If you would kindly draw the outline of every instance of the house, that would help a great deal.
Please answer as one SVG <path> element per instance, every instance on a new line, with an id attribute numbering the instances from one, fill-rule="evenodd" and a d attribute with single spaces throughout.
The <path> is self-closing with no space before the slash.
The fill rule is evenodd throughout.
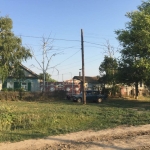
<path id="1" fill-rule="evenodd" d="M 77 81 L 73 81 L 71 78 L 71 80 L 67 80 L 63 82 L 45 82 L 45 91 L 48 92 L 61 91 L 59 90 L 66 91 L 67 93 L 67 95 L 79 94 L 80 92 L 80 83 L 79 85 Z M 40 88 L 42 92 L 43 89 L 43 82 L 40 82 Z"/>
<path id="2" fill-rule="evenodd" d="M 32 92 L 36 91 L 40 91 L 40 81 L 37 74 L 32 71 L 23 65 L 21 63 L 20 67 L 22 71 L 23 69 L 24 77 L 25 78 L 21 79 L 17 78 L 17 79 L 12 76 L 9 76 L 5 81 L 3 84 L 3 88 L 8 88 L 15 89 L 22 88 L 26 91 L 32 91 Z"/>
<path id="3" fill-rule="evenodd" d="M 125 97 L 131 96 L 135 96 L 135 92 L 136 93 L 134 84 L 129 86 L 128 85 L 124 85 L 120 87 L 120 91 L 122 96 L 127 96 Z M 141 96 L 149 95 L 149 88 L 141 82 L 141 83 L 138 84 L 138 95 Z"/>
<path id="4" fill-rule="evenodd" d="M 89 77 L 90 76 L 85 76 L 85 90 L 100 90 L 102 87 L 102 85 L 99 81 L 100 76 L 99 78 L 99 76 Z M 80 85 L 81 84 L 83 80 L 82 81 L 82 76 L 75 76 L 74 75 L 73 80 L 79 80 L 80 81 Z M 82 89 L 81 90 L 82 92 Z"/>

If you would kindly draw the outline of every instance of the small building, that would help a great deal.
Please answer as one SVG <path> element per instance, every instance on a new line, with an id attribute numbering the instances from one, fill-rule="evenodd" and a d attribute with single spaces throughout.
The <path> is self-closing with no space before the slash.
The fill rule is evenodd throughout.
<path id="1" fill-rule="evenodd" d="M 67 93 L 67 95 L 79 94 L 80 92 L 80 84 L 77 83 L 79 82 L 73 82 L 72 78 L 71 80 L 67 80 L 63 82 L 45 82 L 45 91 L 48 92 L 61 91 L 59 90 L 66 91 Z M 40 88 L 42 92 L 43 89 L 43 82 L 40 82 Z"/>
<path id="2" fill-rule="evenodd" d="M 95 90 L 100 91 L 102 87 L 102 85 L 99 81 L 99 78 L 101 77 L 97 76 L 92 77 L 88 76 L 85 76 L 85 90 Z M 74 75 L 73 80 L 77 79 L 75 80 L 79 80 L 81 85 L 82 85 L 82 80 L 83 82 L 82 77 L 83 76 L 75 76 Z M 81 89 L 80 89 L 81 91 L 83 90 Z M 81 87 L 82 89 L 82 86 Z"/>
<path id="3" fill-rule="evenodd" d="M 30 91 L 34 92 L 36 91 L 40 91 L 40 86 L 39 82 L 40 82 L 38 75 L 23 65 L 21 63 L 20 67 L 22 71 L 23 69 L 24 77 L 23 79 L 15 78 L 12 76 L 7 77 L 7 78 L 3 84 L 3 87 L 1 88 L 13 89 L 17 89 L 21 88 L 25 90 L 26 91 Z"/>

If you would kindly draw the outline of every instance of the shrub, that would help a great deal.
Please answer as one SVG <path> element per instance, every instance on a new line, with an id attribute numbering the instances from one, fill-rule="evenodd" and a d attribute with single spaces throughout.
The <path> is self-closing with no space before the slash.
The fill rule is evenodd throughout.
<path id="1" fill-rule="evenodd" d="M 0 131 L 7 131 L 11 129 L 11 125 L 13 121 L 14 116 L 12 112 L 15 108 L 14 106 L 1 105 L 0 108 Z"/>

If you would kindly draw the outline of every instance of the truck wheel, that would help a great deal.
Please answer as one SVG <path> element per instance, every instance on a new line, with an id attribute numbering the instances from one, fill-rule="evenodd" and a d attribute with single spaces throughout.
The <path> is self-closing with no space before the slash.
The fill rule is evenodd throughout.
<path id="1" fill-rule="evenodd" d="M 98 98 L 97 101 L 99 103 L 103 102 L 102 101 L 102 98 Z"/>

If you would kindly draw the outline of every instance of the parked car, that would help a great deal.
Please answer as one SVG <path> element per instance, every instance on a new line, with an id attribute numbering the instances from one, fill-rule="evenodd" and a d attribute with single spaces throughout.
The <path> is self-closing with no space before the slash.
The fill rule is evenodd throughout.
<path id="1" fill-rule="evenodd" d="M 89 90 L 91 91 L 86 91 L 86 102 L 95 102 L 100 103 L 104 101 L 107 97 L 106 95 L 99 94 L 101 93 L 98 91 L 93 91 Z M 72 98 L 73 101 L 81 103 L 82 101 L 82 93 L 81 93 L 77 95 L 73 95 Z"/>

